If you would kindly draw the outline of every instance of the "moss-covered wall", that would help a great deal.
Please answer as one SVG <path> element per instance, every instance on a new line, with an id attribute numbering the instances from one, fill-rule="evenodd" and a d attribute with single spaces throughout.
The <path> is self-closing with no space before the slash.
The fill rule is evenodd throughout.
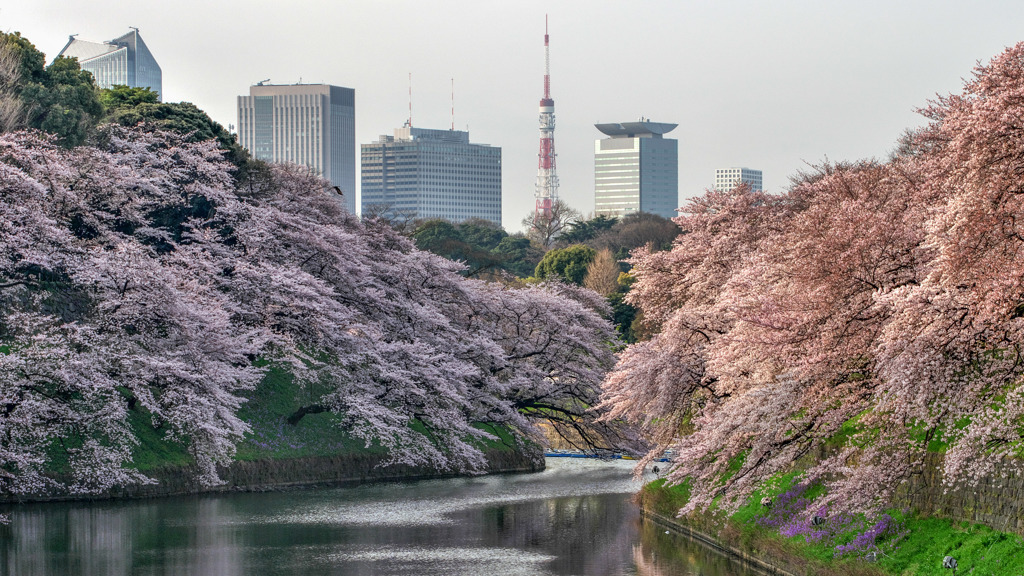
<path id="1" fill-rule="evenodd" d="M 388 452 L 378 444 L 357 438 L 347 431 L 340 416 L 329 412 L 308 414 L 294 423 L 288 420 L 300 407 L 319 399 L 314 391 L 296 384 L 284 368 L 270 366 L 260 386 L 246 394 L 246 401 L 238 414 L 251 428 L 239 442 L 234 463 L 218 472 L 224 484 L 211 488 L 199 485 L 193 460 L 183 440 L 169 437 L 164 428 L 154 425 L 152 416 L 138 405 L 130 410 L 130 423 L 139 444 L 134 448 L 132 467 L 158 481 L 154 484 L 120 487 L 98 495 L 68 495 L 54 492 L 34 495 L 0 494 L 0 502 L 39 501 L 92 498 L 149 497 L 215 491 L 267 490 L 287 486 L 348 483 L 384 480 L 450 476 L 454 474 L 429 468 L 400 465 L 381 466 Z M 486 455 L 489 473 L 537 471 L 544 468 L 543 453 L 538 445 L 525 445 L 506 428 L 499 425 L 480 423 L 476 427 L 489 433 L 491 438 L 477 440 L 477 445 Z M 59 479 L 66 474 L 66 463 L 58 454 L 50 464 L 51 475 Z"/>
<path id="2" fill-rule="evenodd" d="M 809 573 L 807 562 L 788 550 L 780 549 L 775 541 L 748 537 L 732 522 L 724 518 L 717 518 L 711 515 L 695 514 L 680 518 L 675 514 L 688 496 L 688 490 L 684 487 L 664 488 L 659 484 L 646 486 L 638 495 L 638 502 L 645 520 L 657 523 L 698 542 L 757 574 L 769 574 L 781 576 L 801 576 Z"/>
<path id="3" fill-rule="evenodd" d="M 456 474 L 426 468 L 401 465 L 381 466 L 382 455 L 374 453 L 347 453 L 331 456 L 314 456 L 236 461 L 229 467 L 219 470 L 224 484 L 214 487 L 203 487 L 196 481 L 197 473 L 191 465 L 171 464 L 152 468 L 146 471 L 158 483 L 123 487 L 88 497 L 97 499 L 118 498 L 141 498 L 209 492 L 240 491 L 263 491 L 292 486 L 355 484 L 373 481 L 446 477 Z M 522 450 L 487 449 L 488 473 L 529 472 L 544 470 L 544 459 L 539 447 L 532 446 Z M 40 494 L 15 498 L 8 495 L 0 495 L 0 501 L 49 501 L 84 498 L 80 496 Z"/>
<path id="4" fill-rule="evenodd" d="M 982 524 L 1003 532 L 1013 532 L 1024 535 L 1024 476 L 1016 473 L 1010 465 L 1005 466 L 1006 477 L 991 476 L 984 478 L 977 486 L 959 485 L 946 489 L 941 480 L 942 455 L 931 453 L 925 459 L 922 473 L 913 477 L 907 487 L 899 492 L 896 505 L 913 508 L 924 515 Z"/>
<path id="5" fill-rule="evenodd" d="M 824 561 L 801 552 L 801 545 L 794 540 L 781 538 L 773 531 L 761 528 L 733 517 L 729 518 L 722 514 L 706 513 L 695 513 L 682 517 L 675 515 L 688 497 L 689 491 L 686 486 L 664 487 L 660 480 L 645 486 L 637 497 L 644 519 L 666 527 L 697 541 L 757 574 L 784 576 L 885 576 L 885 572 L 875 565 L 850 558 L 834 561 Z"/>

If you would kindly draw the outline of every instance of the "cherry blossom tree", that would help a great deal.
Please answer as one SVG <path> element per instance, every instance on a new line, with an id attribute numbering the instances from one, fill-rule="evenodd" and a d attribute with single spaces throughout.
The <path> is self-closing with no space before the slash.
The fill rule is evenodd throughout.
<path id="1" fill-rule="evenodd" d="M 537 418 L 588 431 L 588 440 L 613 442 L 619 426 L 594 423 L 600 382 L 612 362 L 616 340 L 602 298 L 588 290 L 556 284 L 515 287 L 463 278 L 462 265 L 418 249 L 384 223 L 363 223 L 345 210 L 326 182 L 300 166 L 274 165 L 239 189 L 215 141 L 189 142 L 187 137 L 151 129 L 110 126 L 101 129 L 94 144 L 68 150 L 38 132 L 0 134 L 0 492 L 13 495 L 46 491 L 99 492 L 125 483 L 150 481 L 130 466 L 139 413 L 166 437 L 187 445 L 205 485 L 219 483 L 217 468 L 231 462 L 235 444 L 249 427 L 236 416 L 245 391 L 259 385 L 267 362 L 291 371 L 309 401 L 289 419 L 293 424 L 309 413 L 333 411 L 349 434 L 387 449 L 390 462 L 469 472 L 485 470 L 478 423 L 504 423 L 521 436 L 539 438 L 533 423 Z"/>
<path id="2" fill-rule="evenodd" d="M 932 122 L 918 134 L 916 159 L 927 178 L 920 195 L 929 206 L 925 243 L 934 253 L 920 283 L 889 295 L 891 306 L 899 312 L 878 349 L 883 371 L 893 388 L 891 403 L 917 420 L 929 436 L 940 436 L 949 445 L 945 460 L 946 480 L 977 479 L 993 472 L 1006 472 L 1009 457 L 1021 455 L 1022 391 L 1021 370 L 1022 314 L 1024 298 L 1024 273 L 1019 256 L 1024 246 L 1021 225 L 1022 198 L 1024 94 L 1024 44 L 1017 44 L 975 70 L 962 93 L 939 98 L 921 112 Z M 920 378 L 932 385 L 921 386 Z"/>
<path id="3" fill-rule="evenodd" d="M 890 501 L 896 489 L 920 468 L 924 452 L 942 446 L 945 483 L 969 482 L 1019 466 L 1024 415 L 1021 351 L 1024 291 L 1021 185 L 1024 170 L 1024 48 L 1021 43 L 977 69 L 961 94 L 940 98 L 922 111 L 931 124 L 914 133 L 891 161 L 825 165 L 778 197 L 743 190 L 710 193 L 692 202 L 676 221 L 683 231 L 670 252 L 634 251 L 631 300 L 660 331 L 652 340 L 628 348 L 606 381 L 603 405 L 609 417 L 628 417 L 643 427 L 657 444 L 650 457 L 671 446 L 677 452 L 671 479 L 693 481 L 693 495 L 685 511 L 708 506 L 721 495 L 726 507 L 738 505 L 760 484 L 791 468 L 803 455 L 815 455 L 816 463 L 804 471 L 805 480 L 822 482 L 829 488 L 820 503 L 855 511 L 872 511 Z"/>
<path id="4" fill-rule="evenodd" d="M 307 384 L 330 381 L 329 391 L 294 416 L 329 410 L 344 416 L 351 430 L 364 439 L 388 446 L 395 461 L 446 468 L 478 470 L 484 465 L 481 452 L 467 441 L 485 434 L 471 425 L 477 422 L 502 422 L 530 436 L 534 432 L 528 416 L 543 416 L 560 426 L 585 427 L 596 418 L 589 410 L 597 403 L 600 381 L 611 364 L 615 338 L 607 319 L 608 309 L 594 293 L 557 284 L 519 288 L 461 278 L 462 265 L 416 249 L 410 241 L 382 223 L 362 223 L 341 211 L 336 202 L 322 196 L 322 183 L 301 169 L 280 167 L 279 188 L 271 203 L 277 210 L 258 209 L 260 216 L 235 229 L 242 245 L 263 262 L 286 267 L 290 274 L 304 273 L 303 287 L 317 285 L 324 310 L 307 310 L 316 300 L 303 289 L 299 301 L 286 300 L 273 304 L 278 315 L 303 314 L 275 328 L 287 350 L 306 352 L 292 356 L 293 368 Z M 276 294 L 284 285 L 274 281 L 253 291 L 265 298 Z M 596 442 L 610 427 L 587 428 Z M 256 271 L 251 283 L 274 275 Z M 423 434 L 408 426 L 412 420 L 430 433 Z"/>
<path id="5" fill-rule="evenodd" d="M 531 429 L 521 419 L 547 422 L 563 440 L 580 448 L 599 448 L 635 451 L 642 445 L 633 431 L 613 421 L 609 424 L 598 422 L 599 383 L 614 361 L 612 343 L 617 341 L 617 334 L 607 319 L 611 314 L 607 302 L 595 292 L 570 284 L 552 283 L 509 289 L 496 284 L 480 284 L 476 287 L 489 294 L 479 300 L 483 303 L 479 313 L 488 325 L 486 332 L 501 347 L 501 359 L 491 370 L 502 391 L 501 398 L 511 400 L 512 404 L 506 414 L 489 416 L 489 420 L 507 422 L 519 429 Z"/>
<path id="6" fill-rule="evenodd" d="M 258 342 L 230 324 L 223 297 L 198 281 L 192 261 L 160 255 L 173 231 L 156 227 L 150 216 L 205 194 L 213 198 L 230 180 L 209 169 L 209 159 L 219 156 L 210 145 L 178 146 L 173 139 L 124 139 L 125 132 L 108 132 L 104 149 L 60 151 L 49 138 L 25 132 L 0 136 L 2 202 L 0 206 L 2 317 L 3 405 L 5 492 L 21 493 L 61 487 L 74 492 L 101 490 L 143 477 L 124 466 L 134 445 L 126 410 L 137 405 L 151 414 L 155 426 L 165 426 L 169 437 L 186 439 L 206 484 L 217 483 L 216 464 L 228 462 L 246 426 L 233 414 L 240 401 L 236 391 L 253 386 L 260 378 L 247 356 L 259 350 Z M 50 453 L 67 453 L 67 470 L 59 471 L 68 481 L 42 475 Z"/>

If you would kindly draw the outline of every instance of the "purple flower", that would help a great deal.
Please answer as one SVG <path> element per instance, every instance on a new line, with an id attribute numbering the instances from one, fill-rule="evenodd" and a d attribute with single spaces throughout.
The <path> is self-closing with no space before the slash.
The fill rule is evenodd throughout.
<path id="1" fill-rule="evenodd" d="M 763 526 L 777 529 L 782 536 L 789 538 L 803 536 L 806 542 L 813 543 L 826 542 L 832 544 L 845 539 L 852 532 L 857 532 L 853 539 L 844 544 L 835 545 L 835 556 L 851 555 L 863 555 L 871 551 L 880 551 L 880 544 L 891 550 L 908 533 L 900 523 L 887 514 L 882 515 L 870 528 L 861 531 L 864 527 L 864 521 L 847 514 L 830 514 L 827 507 L 820 507 L 812 513 L 808 513 L 812 500 L 804 496 L 810 485 L 801 483 L 795 485 L 784 493 L 773 500 L 772 506 L 764 516 L 757 518 L 756 522 Z M 823 520 L 816 525 L 812 520 L 815 516 Z"/>

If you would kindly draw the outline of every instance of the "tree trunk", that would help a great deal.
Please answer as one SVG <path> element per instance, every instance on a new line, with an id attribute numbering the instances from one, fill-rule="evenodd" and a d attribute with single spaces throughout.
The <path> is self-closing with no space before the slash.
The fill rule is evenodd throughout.
<path id="1" fill-rule="evenodd" d="M 322 405 L 316 404 L 313 405 L 301 407 L 287 418 L 287 422 L 291 425 L 295 425 L 306 415 L 320 413 L 328 411 L 328 408 Z"/>

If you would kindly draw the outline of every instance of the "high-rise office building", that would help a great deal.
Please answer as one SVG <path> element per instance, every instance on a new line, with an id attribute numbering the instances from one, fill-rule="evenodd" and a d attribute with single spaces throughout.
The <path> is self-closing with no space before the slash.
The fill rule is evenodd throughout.
<path id="1" fill-rule="evenodd" d="M 353 214 L 356 209 L 356 184 L 354 89 L 322 84 L 276 85 L 262 83 L 250 87 L 250 95 L 238 97 L 238 135 L 240 144 L 258 159 L 275 162 L 289 162 L 310 167 L 341 190 L 345 207 Z"/>
<path id="2" fill-rule="evenodd" d="M 636 122 L 595 125 L 597 129 L 609 137 L 595 141 L 595 215 L 620 216 L 636 212 L 646 212 L 674 218 L 678 207 L 678 140 L 662 137 L 675 128 L 678 124 L 658 123 L 642 119 Z"/>
<path id="3" fill-rule="evenodd" d="M 377 142 L 361 145 L 361 187 L 362 209 L 364 213 L 376 213 L 388 218 L 439 218 L 457 222 L 477 217 L 501 225 L 501 147 L 470 143 L 468 132 L 464 131 L 415 128 L 407 126 L 395 130 L 393 136 L 382 135 Z"/>
<path id="4" fill-rule="evenodd" d="M 762 179 L 762 171 L 741 167 L 731 167 L 733 168 L 716 169 L 715 180 L 715 185 L 714 187 L 716 191 L 725 191 L 732 190 L 735 186 L 741 182 L 748 183 L 752 190 L 758 191 L 763 190 Z"/>
<path id="5" fill-rule="evenodd" d="M 162 99 L 162 72 L 160 67 L 139 34 L 138 29 L 132 28 L 130 32 L 108 42 L 95 42 L 76 39 L 76 35 L 70 36 L 68 42 L 57 57 L 76 57 L 83 70 L 89 71 L 100 88 L 110 88 L 117 85 L 152 89 Z"/>

